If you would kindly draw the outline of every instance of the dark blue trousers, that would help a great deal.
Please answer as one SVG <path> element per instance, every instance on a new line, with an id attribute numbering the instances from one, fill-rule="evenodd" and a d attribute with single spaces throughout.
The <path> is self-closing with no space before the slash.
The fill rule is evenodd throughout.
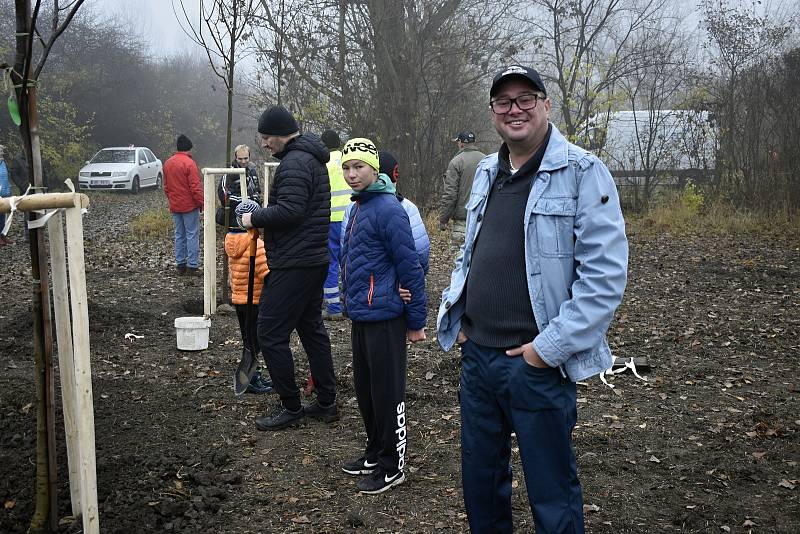
<path id="1" fill-rule="evenodd" d="M 561 377 L 559 369 L 539 369 L 528 364 L 522 357 L 508 357 L 504 350 L 486 347 L 467 341 L 462 347 L 462 359 L 460 399 L 461 411 L 462 480 L 467 516 L 472 533 L 512 533 L 512 514 L 511 503 L 512 475 L 510 461 L 512 431 L 516 434 L 537 534 L 584 534 L 583 502 L 571 437 L 577 416 L 575 383 Z"/>
<path id="2" fill-rule="evenodd" d="M 339 286 L 339 264 L 341 229 L 341 221 L 337 222 L 330 222 L 329 226 L 328 247 L 330 258 L 327 274 L 323 289 L 324 297 L 323 303 L 328 313 L 341 313 L 342 309 L 340 301 Z"/>

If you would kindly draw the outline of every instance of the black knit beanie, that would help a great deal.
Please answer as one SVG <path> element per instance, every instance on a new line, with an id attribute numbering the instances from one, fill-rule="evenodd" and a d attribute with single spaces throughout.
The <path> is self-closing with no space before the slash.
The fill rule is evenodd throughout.
<path id="1" fill-rule="evenodd" d="M 326 146 L 330 150 L 335 150 L 339 149 L 341 145 L 341 141 L 339 136 L 336 131 L 331 129 L 327 129 L 321 134 L 321 139 Z"/>
<path id="2" fill-rule="evenodd" d="M 393 155 L 386 151 L 379 151 L 379 172 L 387 175 L 391 179 L 392 183 L 396 183 L 399 176 L 399 164 Z"/>
<path id="3" fill-rule="evenodd" d="M 188 151 L 192 149 L 193 145 L 191 141 L 188 137 L 183 134 L 180 134 L 177 139 L 177 151 Z"/>
<path id="4" fill-rule="evenodd" d="M 263 135 L 284 136 L 299 132 L 299 128 L 293 116 L 288 110 L 281 106 L 272 106 L 262 113 L 258 123 L 258 132 Z"/>

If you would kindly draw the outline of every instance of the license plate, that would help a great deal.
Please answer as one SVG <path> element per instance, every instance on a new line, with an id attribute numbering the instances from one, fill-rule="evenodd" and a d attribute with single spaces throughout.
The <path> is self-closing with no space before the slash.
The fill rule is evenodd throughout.
<path id="1" fill-rule="evenodd" d="M 110 185 L 110 180 L 91 180 L 90 185 L 99 186 Z"/>

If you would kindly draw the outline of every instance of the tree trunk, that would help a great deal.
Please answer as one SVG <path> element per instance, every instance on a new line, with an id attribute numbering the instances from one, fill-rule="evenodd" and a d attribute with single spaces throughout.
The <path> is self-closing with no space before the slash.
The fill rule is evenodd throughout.
<path id="1" fill-rule="evenodd" d="M 403 172 L 409 179 L 409 185 L 413 187 L 418 174 L 412 166 L 416 163 L 416 152 L 417 134 L 415 120 L 416 114 L 408 111 L 417 109 L 417 98 L 418 76 L 416 69 L 416 44 L 413 29 L 407 25 L 405 11 L 405 1 L 370 0 L 368 4 L 374 32 L 375 62 L 379 69 L 375 99 L 375 116 L 378 122 L 371 127 L 376 132 L 384 132 L 386 137 L 373 140 L 380 145 L 393 152 L 398 161 L 404 162 L 407 170 Z"/>
<path id="2" fill-rule="evenodd" d="M 232 134 L 233 93 L 234 60 L 234 40 L 231 38 L 230 67 L 228 73 L 227 110 L 226 143 L 227 167 L 232 160 L 231 152 Z M 230 297 L 228 278 L 228 257 L 224 245 L 224 237 L 227 233 L 230 214 L 228 209 L 227 204 L 223 208 L 226 210 L 225 222 L 226 226 L 223 231 L 222 262 L 222 301 L 228 305 Z"/>
<path id="3" fill-rule="evenodd" d="M 52 361 L 52 336 L 50 314 L 47 257 L 43 233 L 37 229 L 31 229 L 29 236 L 33 285 L 33 341 L 37 402 L 36 505 L 29 529 L 31 533 L 46 532 L 57 528 L 57 505 L 55 451 L 54 396 Z M 12 76 L 21 116 L 20 132 L 32 175 L 32 184 L 37 187 L 43 187 L 41 154 L 36 103 L 36 91 L 29 78 L 31 72 L 33 40 L 31 33 L 32 19 L 30 0 L 15 0 L 17 32 L 15 66 Z M 32 221 L 38 218 L 34 212 L 28 215 Z"/>

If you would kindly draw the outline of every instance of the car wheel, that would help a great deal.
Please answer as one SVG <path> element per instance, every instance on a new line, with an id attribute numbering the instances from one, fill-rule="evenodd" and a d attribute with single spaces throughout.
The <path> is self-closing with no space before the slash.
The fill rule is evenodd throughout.
<path id="1" fill-rule="evenodd" d="M 158 173 L 156 183 L 156 189 L 161 189 L 163 186 L 163 178 L 161 173 Z"/>
<path id="2" fill-rule="evenodd" d="M 140 190 L 139 176 L 134 176 L 131 188 L 131 193 L 134 194 L 138 194 Z"/>

